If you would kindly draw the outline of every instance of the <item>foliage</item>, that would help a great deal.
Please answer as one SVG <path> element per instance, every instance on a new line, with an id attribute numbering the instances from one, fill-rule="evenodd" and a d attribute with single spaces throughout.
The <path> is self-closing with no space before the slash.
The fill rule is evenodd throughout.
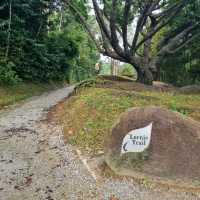
<path id="1" fill-rule="evenodd" d="M 72 70 L 72 80 L 79 81 L 92 77 L 95 73 L 95 65 L 98 59 L 99 59 L 99 55 L 96 50 L 94 44 L 93 44 L 88 36 L 79 24 L 73 22 L 68 28 L 74 29 L 74 32 L 71 32 L 72 35 L 71 36 L 77 47 L 79 52 L 79 56 L 77 57 L 76 57 L 73 69 Z"/>
<path id="2" fill-rule="evenodd" d="M 46 33 L 47 17 L 47 13 L 43 12 L 47 7 L 48 4 L 46 0 L 40 1 L 30 0 L 27 2 L 22 0 L 10 1 L 1 1 L 0 6 L 0 20 L 1 24 L 0 39 L 0 58 L 1 62 L 5 63 L 4 65 L 4 69 L 11 72 L 21 78 L 20 75 L 22 74 L 18 74 L 18 67 L 21 66 L 26 71 L 30 71 L 31 66 L 26 64 L 30 61 L 26 60 L 27 55 L 31 54 L 32 50 L 31 48 L 33 43 L 37 45 L 39 41 L 43 39 L 43 37 Z M 10 82 L 14 82 L 13 81 L 14 76 L 7 76 L 4 72 L 4 79 L 8 79 L 10 77 Z M 34 53 L 30 56 L 34 58 Z M 12 68 L 11 70 L 10 63 L 12 63 Z M 3 73 L 1 79 L 3 79 Z M 43 26 L 40 24 L 43 23 Z M 23 75 L 26 76 L 26 74 Z"/>
<path id="3" fill-rule="evenodd" d="M 71 64 L 71 72 L 70 77 L 68 77 L 72 82 L 76 81 L 80 81 L 85 79 L 90 78 L 95 75 L 95 65 L 97 62 L 99 58 L 99 54 L 96 49 L 95 46 L 88 35 L 80 24 L 74 19 L 69 12 L 69 10 L 66 10 L 65 14 L 64 14 L 66 21 L 64 19 L 63 24 L 63 29 L 68 36 L 73 42 L 77 48 L 78 52 L 78 57 L 77 55 Z M 87 19 L 91 21 L 93 19 Z"/>
<path id="4" fill-rule="evenodd" d="M 85 31 L 82 25 L 79 21 L 76 16 L 72 15 L 72 14 L 69 9 L 64 7 L 64 5 L 62 5 L 62 6 L 58 12 L 54 12 L 50 17 L 52 25 L 51 30 L 55 35 L 58 33 L 62 33 L 66 35 L 72 41 L 75 46 L 77 50 L 77 54 L 70 60 L 70 64 L 68 69 L 67 72 L 67 80 L 70 82 L 75 82 L 83 80 L 91 77 L 95 75 L 94 68 L 95 64 L 99 58 L 99 54 L 96 50 L 95 45 L 92 43 L 90 38 Z M 87 7 L 85 7 L 84 1 L 73 1 L 73 2 L 77 7 L 80 11 L 91 24 L 93 19 L 91 19 L 87 14 Z"/>
<path id="5" fill-rule="evenodd" d="M 94 44 L 91 39 L 85 32 L 84 27 L 77 13 L 72 15 L 71 11 L 62 0 L 2 0 L 0 3 L 0 84 L 15 84 L 18 82 L 27 80 L 40 82 L 59 81 L 67 80 L 69 82 L 74 82 L 93 77 L 95 73 L 94 67 L 99 58 L 99 54 L 97 52 Z M 157 32 L 151 39 L 151 44 L 149 48 L 148 56 L 143 56 L 145 44 L 141 45 L 137 52 L 137 56 L 133 56 L 138 62 L 130 63 L 134 66 L 139 63 L 138 74 L 143 72 L 139 69 L 144 67 L 147 63 L 142 61 L 148 60 L 150 71 L 156 68 L 157 77 L 160 77 L 163 81 L 167 81 L 177 85 L 183 85 L 196 83 L 200 83 L 200 61 L 198 52 L 200 44 L 198 37 L 176 52 L 169 55 L 165 54 L 164 56 L 157 55 L 159 50 L 158 45 L 162 38 L 172 33 L 177 34 L 190 24 L 196 24 L 199 20 L 199 13 L 200 5 L 199 1 L 188 0 L 186 5 L 179 14 L 171 20 L 169 24 Z M 100 37 L 99 28 L 95 22 L 94 16 L 88 15 L 88 1 L 82 0 L 73 0 L 73 4 L 78 10 L 90 26 L 96 38 Z M 131 7 L 127 20 L 127 27 L 129 31 L 134 18 L 139 15 L 138 11 L 144 8 L 142 4 L 146 5 L 146 2 L 135 1 Z M 124 10 L 125 6 L 124 1 L 120 0 L 117 4 L 116 26 L 121 29 L 124 23 Z M 111 15 L 112 7 L 112 0 L 104 0 L 100 2 L 105 5 L 102 10 L 105 17 Z M 147 34 L 149 26 L 153 22 L 149 16 L 143 28 L 143 33 L 139 32 L 138 43 L 142 40 L 143 36 Z M 160 5 L 163 11 L 179 1 L 175 0 L 168 0 L 166 1 L 161 1 L 162 4 L 166 3 L 167 6 Z M 114 48 L 116 58 L 120 57 L 124 61 L 129 63 L 134 59 L 125 59 L 129 52 L 126 52 L 124 56 L 119 56 L 120 52 L 116 53 Z M 101 73 L 109 73 L 108 67 L 102 67 Z M 109 44 L 109 40 L 103 41 L 108 43 L 108 47 L 112 49 L 117 43 Z M 124 74 L 130 74 L 130 70 L 124 69 Z M 191 33 L 194 34 L 199 31 L 198 27 Z M 187 34 L 183 39 L 191 38 Z M 130 33 L 127 38 L 130 43 L 130 38 Z M 99 42 L 101 47 L 103 37 Z M 152 62 L 159 57 L 158 62 Z M 166 45 L 170 42 L 166 40 Z M 121 37 L 118 41 L 122 41 Z"/>
<path id="6" fill-rule="evenodd" d="M 185 48 L 181 51 L 176 53 L 175 55 L 166 57 L 163 61 L 161 67 L 161 79 L 164 81 L 169 82 L 175 85 L 180 86 L 195 84 L 199 84 L 200 82 L 200 60 L 197 52 L 194 52 L 195 47 L 193 46 L 199 43 L 199 41 L 196 41 L 196 43 L 192 44 L 190 48 Z"/>
<path id="7" fill-rule="evenodd" d="M 0 85 L 7 84 L 11 85 L 20 82 L 20 80 L 16 74 L 16 72 L 12 69 L 15 67 L 14 63 L 10 62 L 5 62 L 1 61 L 0 64 Z"/>
<path id="8" fill-rule="evenodd" d="M 74 56 L 78 54 L 78 50 L 72 40 L 67 37 L 65 33 L 59 34 L 50 34 L 43 43 L 36 43 L 33 41 L 29 41 L 29 47 L 26 52 L 26 56 L 23 63 L 21 65 L 17 65 L 16 69 L 17 73 L 22 80 L 41 81 L 56 80 L 60 81 L 65 80 L 67 71 L 71 61 L 74 57 Z"/>
<path id="9" fill-rule="evenodd" d="M 200 43 L 199 36 L 197 35 L 198 37 L 193 40 L 187 45 L 180 49 L 172 55 L 169 55 L 163 58 L 162 62 L 160 63 L 161 69 L 161 79 L 179 86 L 191 84 L 199 84 L 200 82 L 200 64 L 199 51 Z M 199 1 L 191 1 L 185 9 L 185 12 L 184 12 L 175 19 L 169 24 L 168 29 L 172 32 L 177 29 L 185 25 L 186 24 L 195 23 L 199 21 L 199 17 L 200 3 Z M 197 29 L 197 32 L 199 32 L 199 29 Z"/>
<path id="10" fill-rule="evenodd" d="M 76 76 L 72 79 L 77 80 L 84 79 L 93 65 L 97 58 L 95 49 L 89 40 L 79 23 L 75 22 L 73 17 L 71 17 L 68 11 L 61 5 L 59 1 L 51 0 L 52 1 L 42 0 L 14 0 L 4 0 L 0 2 L 0 63 L 1 69 L 0 82 L 5 84 L 6 83 L 15 84 L 18 80 L 40 82 L 59 81 L 69 80 L 71 79 L 70 75 L 77 71 L 78 76 Z M 80 2 L 77 5 L 82 6 Z M 82 9 L 84 13 L 86 13 L 84 9 Z"/>

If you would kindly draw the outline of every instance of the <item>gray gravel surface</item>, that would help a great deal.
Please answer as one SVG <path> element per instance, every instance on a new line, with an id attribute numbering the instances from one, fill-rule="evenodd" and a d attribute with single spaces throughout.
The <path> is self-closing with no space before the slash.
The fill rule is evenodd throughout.
<path id="1" fill-rule="evenodd" d="M 75 87 L 71 86 L 53 91 L 47 94 L 32 98 L 13 108 L 0 114 L 0 200 L 109 200 L 110 195 L 115 195 L 121 200 L 195 200 L 200 199 L 197 195 L 173 191 L 156 189 L 148 189 L 143 186 L 139 185 L 133 181 L 124 179 L 120 180 L 110 179 L 103 179 L 99 182 L 96 182 L 80 159 L 73 147 L 69 145 L 65 145 L 63 141 L 63 135 L 62 128 L 56 124 L 45 121 L 47 112 L 49 108 L 55 105 L 69 95 Z"/>

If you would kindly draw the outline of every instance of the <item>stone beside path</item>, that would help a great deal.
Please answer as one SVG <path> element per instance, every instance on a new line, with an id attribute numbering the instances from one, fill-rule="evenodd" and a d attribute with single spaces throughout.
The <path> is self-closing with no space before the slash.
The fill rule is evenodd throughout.
<path id="1" fill-rule="evenodd" d="M 193 195 L 181 192 L 161 190 L 159 189 L 150 190 L 143 186 L 139 185 L 132 180 L 128 180 L 124 178 L 120 180 L 112 179 L 103 179 L 99 182 L 96 182 L 80 159 L 73 147 L 70 145 L 65 145 L 63 141 L 63 135 L 62 128 L 56 124 L 45 121 L 49 108 L 55 105 L 62 100 L 70 95 L 75 87 L 71 86 L 47 93 L 37 97 L 32 98 L 7 111 L 0 112 L 0 200 L 103 200 L 107 200 L 113 195 L 122 200 L 165 200 L 169 199 L 186 200 L 195 200 L 200 199 L 197 195 Z"/>
<path id="2" fill-rule="evenodd" d="M 105 155 L 107 163 L 117 174 L 131 176 L 133 177 L 142 176 L 154 178 L 160 177 L 162 182 L 170 182 L 181 187 L 192 187 L 200 190 L 200 185 L 195 180 L 200 180 L 200 169 L 199 171 L 200 163 L 200 123 L 191 118 L 177 112 L 175 112 L 165 108 L 154 106 L 146 106 L 145 108 L 139 107 L 130 108 L 125 112 L 121 114 L 111 132 L 110 137 L 106 138 L 105 147 Z M 144 147 L 148 143 L 145 135 L 146 131 L 137 138 L 133 135 L 127 135 L 130 131 L 149 126 L 152 123 L 151 140 L 150 145 L 143 152 L 137 153 L 128 153 L 121 155 L 122 142 L 124 137 L 129 138 L 126 142 L 126 146 L 123 146 L 123 153 L 129 146 L 140 147 L 138 148 Z"/>

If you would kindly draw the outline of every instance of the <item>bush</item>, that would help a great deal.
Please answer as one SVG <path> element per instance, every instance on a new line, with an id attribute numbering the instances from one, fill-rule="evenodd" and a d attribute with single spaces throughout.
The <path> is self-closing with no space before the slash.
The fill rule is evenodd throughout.
<path id="1" fill-rule="evenodd" d="M 13 85 L 19 82 L 20 82 L 20 80 L 18 76 L 17 76 L 15 71 L 13 69 L 15 66 L 16 65 L 12 62 L 1 61 L 0 64 L 0 84 L 6 84 Z"/>
<path id="2" fill-rule="evenodd" d="M 38 42 L 31 40 L 26 41 L 26 43 L 24 47 L 25 55 L 20 61 L 19 63 L 16 63 L 16 71 L 19 77 L 24 80 L 40 82 L 61 81 L 65 80 L 71 60 L 77 55 L 77 49 L 73 41 L 66 37 L 65 33 L 61 33 L 63 34 L 51 35 L 44 41 L 41 43 L 39 40 Z"/>

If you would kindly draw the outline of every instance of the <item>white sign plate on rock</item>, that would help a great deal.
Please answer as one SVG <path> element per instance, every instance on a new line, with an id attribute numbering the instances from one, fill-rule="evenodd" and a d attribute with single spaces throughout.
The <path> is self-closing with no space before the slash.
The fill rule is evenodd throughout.
<path id="1" fill-rule="evenodd" d="M 131 131 L 124 137 L 121 149 L 121 154 L 127 153 L 130 152 L 142 152 L 149 147 L 149 145 L 151 140 L 152 124 L 154 123 L 150 123 L 149 125 L 143 128 L 137 129 Z"/>

